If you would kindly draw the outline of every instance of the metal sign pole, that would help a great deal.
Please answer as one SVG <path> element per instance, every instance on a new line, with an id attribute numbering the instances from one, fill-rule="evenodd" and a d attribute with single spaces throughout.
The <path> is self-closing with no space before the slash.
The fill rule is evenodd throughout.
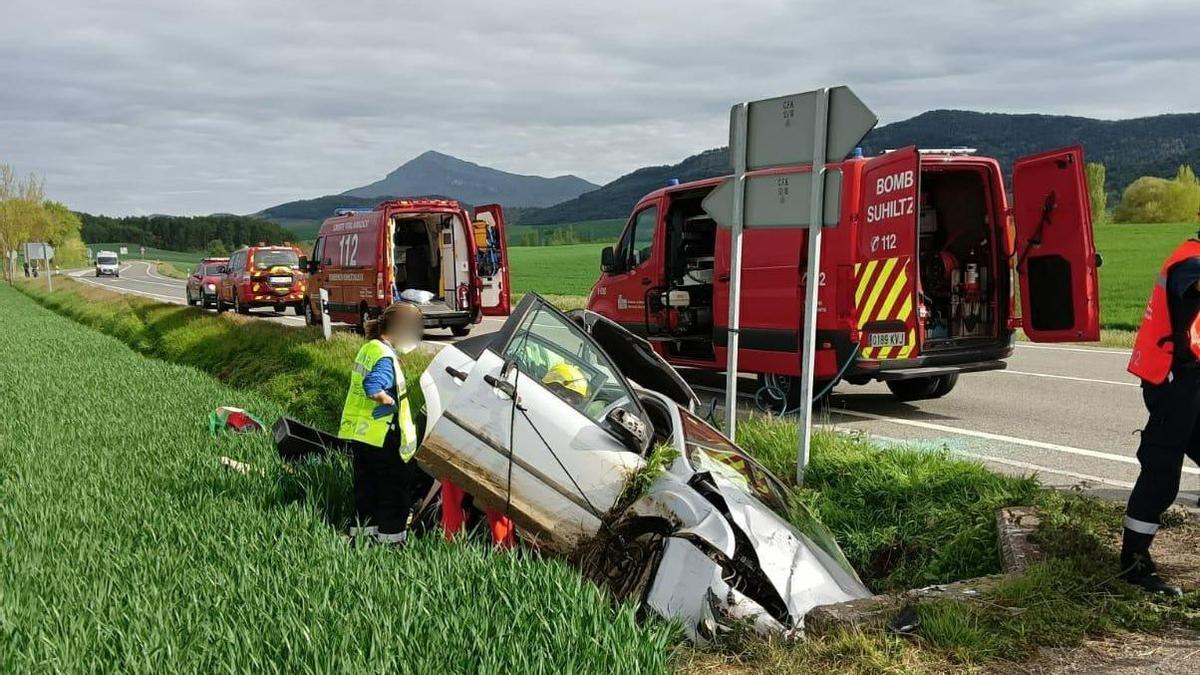
<path id="1" fill-rule="evenodd" d="M 726 435 L 733 441 L 736 436 L 736 431 L 739 335 L 740 317 L 740 294 L 742 263 L 742 245 L 744 225 L 744 207 L 747 155 L 748 103 L 742 103 L 735 106 L 734 117 L 733 142 L 730 149 L 734 172 L 733 184 L 729 286 L 729 301 L 725 403 L 726 411 Z"/>
<path id="2" fill-rule="evenodd" d="M 802 485 L 811 450 L 812 418 L 816 340 L 816 330 L 819 301 L 821 248 L 822 230 L 824 226 L 824 201 L 829 113 L 829 89 L 823 88 L 817 91 L 814 122 L 814 136 L 809 228 L 807 245 L 808 249 L 803 318 L 803 344 L 801 352 L 801 400 L 799 427 L 799 443 L 796 474 L 796 485 Z"/>
<path id="3" fill-rule="evenodd" d="M 46 271 L 47 287 L 49 291 L 53 291 L 52 284 L 52 269 L 49 254 L 49 248 L 44 242 L 42 245 L 43 257 L 46 264 Z"/>

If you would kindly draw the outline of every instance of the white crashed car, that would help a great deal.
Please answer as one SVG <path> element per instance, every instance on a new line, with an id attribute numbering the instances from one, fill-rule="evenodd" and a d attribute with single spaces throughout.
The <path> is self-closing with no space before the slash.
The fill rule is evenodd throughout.
<path id="1" fill-rule="evenodd" d="M 428 433 L 416 457 L 432 475 L 453 480 L 484 506 L 509 514 L 524 537 L 543 549 L 601 569 L 599 576 L 619 599 L 631 599 L 669 619 L 680 621 L 690 637 L 703 642 L 716 634 L 721 626 L 744 621 L 762 631 L 795 632 L 811 607 L 870 596 L 825 529 L 814 520 L 801 531 L 786 520 L 782 485 L 767 470 L 692 412 L 697 398 L 686 382 L 641 339 L 591 311 L 566 315 L 535 294 L 528 294 L 498 333 L 477 336 L 443 348 L 420 379 L 428 416 Z M 661 443 L 673 444 L 678 456 L 639 494 L 624 493 L 629 478 Z M 586 383 L 562 384 L 564 372 L 582 376 Z"/>

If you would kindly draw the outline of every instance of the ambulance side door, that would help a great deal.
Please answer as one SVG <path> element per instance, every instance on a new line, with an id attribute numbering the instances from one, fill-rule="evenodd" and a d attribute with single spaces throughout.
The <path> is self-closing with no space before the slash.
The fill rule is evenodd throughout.
<path id="1" fill-rule="evenodd" d="M 1100 336 L 1099 292 L 1096 258 L 1082 146 L 1073 146 L 1015 160 L 1013 172 L 1013 213 L 1016 235 L 1016 265 L 1020 288 L 1022 324 L 1025 333 L 1033 342 L 1098 341 Z"/>
<path id="2" fill-rule="evenodd" d="M 486 316 L 507 316 L 511 310 L 511 290 L 504 215 L 501 205 L 491 204 L 476 207 L 474 220 L 486 223 L 489 231 L 487 248 L 476 247 L 477 262 L 475 267 L 478 277 L 472 280 L 472 284 L 479 284 L 481 311 Z"/>
<path id="3" fill-rule="evenodd" d="M 917 268 L 916 239 L 919 202 L 920 155 L 914 145 L 867 160 L 862 170 L 858 240 L 854 268 L 853 301 L 858 327 L 862 335 L 860 357 L 867 359 L 902 359 L 914 356 L 919 352 L 917 324 L 917 289 L 920 275 Z"/>

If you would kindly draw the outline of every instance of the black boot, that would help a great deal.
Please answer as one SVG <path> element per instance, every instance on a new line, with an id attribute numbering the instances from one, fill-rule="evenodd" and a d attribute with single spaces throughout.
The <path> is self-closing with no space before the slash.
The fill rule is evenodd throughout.
<path id="1" fill-rule="evenodd" d="M 1127 560 L 1122 555 L 1122 571 L 1119 578 L 1150 593 L 1159 594 L 1172 597 L 1182 597 L 1182 589 L 1169 583 L 1158 575 L 1155 565 L 1148 553 L 1135 553 Z"/>

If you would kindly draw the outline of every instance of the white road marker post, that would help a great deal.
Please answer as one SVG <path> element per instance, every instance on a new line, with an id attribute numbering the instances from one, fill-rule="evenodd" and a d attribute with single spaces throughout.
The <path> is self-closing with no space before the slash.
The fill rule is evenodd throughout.
<path id="1" fill-rule="evenodd" d="M 808 253 L 805 280 L 805 297 L 803 313 L 803 338 L 801 354 L 801 387 L 798 454 L 796 472 L 796 485 L 802 485 L 811 452 L 816 336 L 819 303 L 822 230 L 824 226 L 824 206 L 827 153 L 827 137 L 829 117 L 829 88 L 817 90 L 813 130 L 813 152 L 809 226 L 807 242 Z"/>
<path id="2" fill-rule="evenodd" d="M 733 142 L 730 149 L 734 172 L 733 183 L 729 293 L 729 309 L 726 347 L 727 353 L 725 404 L 726 410 L 726 435 L 733 441 L 736 436 L 736 426 L 738 383 L 738 363 L 742 259 L 742 248 L 744 224 L 745 177 L 747 165 L 748 104 L 743 102 L 735 106 L 733 114 Z"/>
<path id="3" fill-rule="evenodd" d="M 42 246 L 43 255 L 46 265 L 46 272 L 47 286 L 48 290 L 52 292 L 52 279 L 53 271 L 50 260 L 49 253 L 49 248 L 47 244 L 43 243 Z"/>

